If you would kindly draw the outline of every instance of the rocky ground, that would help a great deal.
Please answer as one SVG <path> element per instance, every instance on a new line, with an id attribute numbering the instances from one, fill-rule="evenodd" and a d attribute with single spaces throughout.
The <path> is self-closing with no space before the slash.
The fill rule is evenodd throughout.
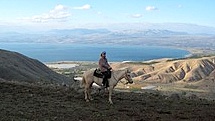
<path id="1" fill-rule="evenodd" d="M 30 84 L 23 84 L 11 82 L 0 81 L 0 120 L 4 121 L 11 120 L 23 121 L 28 120 L 39 120 L 74 121 L 104 120 L 105 121 L 112 120 L 110 121 L 118 120 L 122 121 L 127 120 L 135 121 L 152 120 L 199 120 L 210 121 L 215 119 L 215 102 L 203 99 L 197 98 L 194 99 L 182 98 L 176 94 L 169 96 L 163 96 L 158 93 L 154 92 L 146 92 L 141 93 L 127 92 L 121 92 L 115 91 L 112 99 L 115 105 L 110 105 L 108 102 L 106 93 L 99 94 L 97 93 L 93 94 L 94 100 L 90 102 L 85 102 L 83 93 L 79 93 L 67 87 L 60 86 L 56 87 L 52 86 L 42 86 Z"/>

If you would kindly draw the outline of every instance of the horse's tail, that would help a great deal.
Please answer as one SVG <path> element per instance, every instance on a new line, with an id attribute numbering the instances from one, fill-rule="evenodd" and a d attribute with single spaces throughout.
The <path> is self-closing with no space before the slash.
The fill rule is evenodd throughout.
<path id="1" fill-rule="evenodd" d="M 83 88 L 86 83 L 84 76 L 82 77 L 75 77 L 77 78 L 73 77 L 73 79 L 75 82 L 79 82 L 79 87 L 82 88 Z"/>
<path id="2" fill-rule="evenodd" d="M 83 75 L 80 85 L 81 89 L 82 88 L 85 86 L 86 82 L 85 77 Z"/>

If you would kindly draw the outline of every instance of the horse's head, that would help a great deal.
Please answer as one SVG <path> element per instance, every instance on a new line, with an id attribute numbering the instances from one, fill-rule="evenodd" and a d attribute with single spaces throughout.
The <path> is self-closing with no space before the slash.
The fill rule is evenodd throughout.
<path id="1" fill-rule="evenodd" d="M 130 83 L 131 85 L 133 83 L 132 76 L 130 75 L 132 75 L 130 70 L 126 69 L 125 76 L 125 78 L 128 82 L 126 84 Z"/>

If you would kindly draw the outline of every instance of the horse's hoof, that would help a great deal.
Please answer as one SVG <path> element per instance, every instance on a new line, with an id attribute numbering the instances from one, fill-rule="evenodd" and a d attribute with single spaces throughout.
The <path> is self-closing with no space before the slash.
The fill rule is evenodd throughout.
<path id="1" fill-rule="evenodd" d="M 90 101 L 91 99 L 91 101 L 95 99 L 91 98 Z"/>
<path id="2" fill-rule="evenodd" d="M 113 102 L 112 101 L 108 102 L 112 105 L 113 105 Z"/>
<path id="3" fill-rule="evenodd" d="M 87 102 L 89 102 L 88 98 L 86 101 Z"/>

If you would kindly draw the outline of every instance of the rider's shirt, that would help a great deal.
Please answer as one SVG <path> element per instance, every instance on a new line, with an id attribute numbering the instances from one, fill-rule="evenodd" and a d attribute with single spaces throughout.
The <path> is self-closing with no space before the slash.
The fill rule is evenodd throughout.
<path id="1" fill-rule="evenodd" d="M 105 58 L 101 57 L 99 60 L 99 70 L 100 68 L 101 72 L 103 72 L 107 71 L 110 67 L 110 65 L 108 63 L 107 58 Z"/>

